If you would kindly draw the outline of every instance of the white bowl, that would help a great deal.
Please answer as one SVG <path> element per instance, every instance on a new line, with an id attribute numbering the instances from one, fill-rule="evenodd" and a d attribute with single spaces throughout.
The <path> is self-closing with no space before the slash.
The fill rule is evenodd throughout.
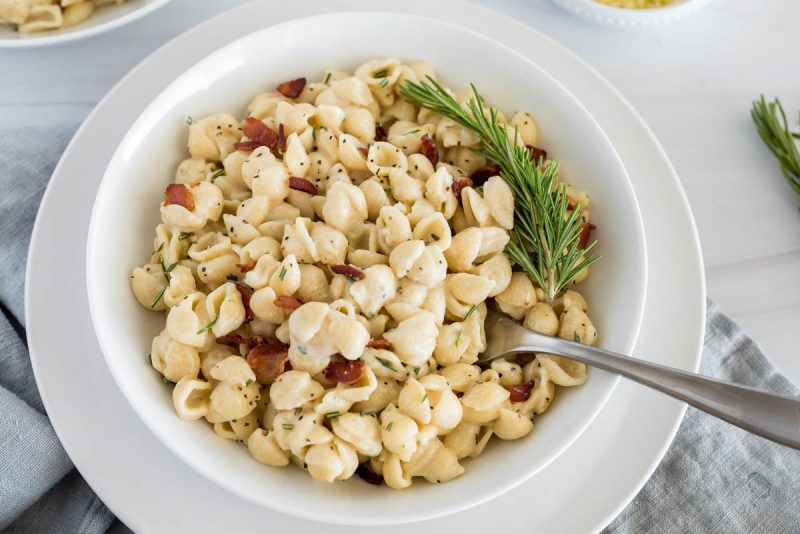
<path id="1" fill-rule="evenodd" d="M 633 9 L 619 8 L 602 4 L 592 0 L 551 0 L 557 5 L 572 14 L 590 21 L 597 23 L 620 27 L 638 27 L 670 22 L 674 21 L 694 12 L 708 4 L 712 0 L 683 0 L 664 7 L 647 9 Z"/>
<path id="2" fill-rule="evenodd" d="M 74 26 L 56 30 L 29 34 L 20 34 L 11 24 L 0 24 L 0 47 L 17 48 L 32 47 L 64 43 L 84 38 L 110 30 L 131 22 L 159 8 L 172 0 L 129 0 L 124 4 L 110 4 L 97 8 L 88 19 Z"/>
<path id="3" fill-rule="evenodd" d="M 473 81 L 489 100 L 505 110 L 527 109 L 537 118 L 543 147 L 561 162 L 565 178 L 593 196 L 592 217 L 599 227 L 597 252 L 604 256 L 584 287 L 604 347 L 627 353 L 634 347 L 642 315 L 646 284 L 646 263 L 643 227 L 634 193 L 620 159 L 592 117 L 555 79 L 518 53 L 479 34 L 435 19 L 390 13 L 364 12 L 322 15 L 288 22 L 248 35 L 204 59 L 184 73 L 155 99 L 129 130 L 109 164 L 94 205 L 88 239 L 87 264 L 88 297 L 95 329 L 107 362 L 124 395 L 149 428 L 181 459 L 217 484 L 258 503 L 284 513 L 332 523 L 372 525 L 418 521 L 459 511 L 496 497 L 535 474 L 569 446 L 599 412 L 619 378 L 594 369 L 586 385 L 559 392 L 552 408 L 537 420 L 533 434 L 516 442 L 493 442 L 479 459 L 467 461 L 465 475 L 442 486 L 418 482 L 405 492 L 370 486 L 357 478 L 332 485 L 316 482 L 297 468 L 271 468 L 257 463 L 243 446 L 218 438 L 204 422 L 184 422 L 174 414 L 170 391 L 146 362 L 152 337 L 164 327 L 164 315 L 143 309 L 131 295 L 128 276 L 132 268 L 146 260 L 151 251 L 154 227 L 160 221 L 158 206 L 180 160 L 186 156 L 186 118 L 224 110 L 243 114 L 250 97 L 282 81 L 303 75 L 315 79 L 327 68 L 353 69 L 367 59 L 389 55 L 430 61 L 447 85 L 464 88 Z"/>

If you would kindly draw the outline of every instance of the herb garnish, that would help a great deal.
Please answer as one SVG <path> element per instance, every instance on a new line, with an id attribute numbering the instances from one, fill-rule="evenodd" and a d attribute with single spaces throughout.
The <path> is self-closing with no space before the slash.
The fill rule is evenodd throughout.
<path id="1" fill-rule="evenodd" d="M 384 88 L 389 84 L 389 80 L 386 78 L 382 78 L 379 84 L 382 88 Z"/>
<path id="2" fill-rule="evenodd" d="M 467 321 L 476 310 L 477 310 L 478 304 L 474 304 L 469 310 L 465 316 L 463 322 Z"/>
<path id="3" fill-rule="evenodd" d="M 287 270 L 283 265 L 279 273 L 279 278 L 282 282 L 283 281 L 287 273 Z"/>
<path id="4" fill-rule="evenodd" d="M 249 377 L 245 382 L 244 386 L 247 387 L 253 383 L 253 379 L 249 379 Z"/>
<path id="5" fill-rule="evenodd" d="M 337 411 L 333 411 L 335 412 L 329 412 L 325 414 L 325 418 L 329 419 L 333 419 L 338 417 L 342 415 L 341 412 Z"/>
<path id="6" fill-rule="evenodd" d="M 427 392 L 421 400 L 420 403 L 424 403 L 428 398 L 428 395 Z"/>
<path id="7" fill-rule="evenodd" d="M 281 425 L 284 430 L 292 430 L 293 428 L 293 424 L 285 423 Z"/>
<path id="8" fill-rule="evenodd" d="M 778 160 L 781 169 L 789 185 L 800 195 L 800 153 L 794 139 L 800 139 L 800 132 L 791 132 L 782 106 L 778 98 L 768 104 L 762 94 L 759 100 L 754 102 L 751 112 L 751 116 L 759 135 L 768 148 Z"/>
<path id="9" fill-rule="evenodd" d="M 414 373 L 418 375 L 421 369 L 420 367 L 414 367 L 414 370 L 413 368 Z"/>
<path id="10" fill-rule="evenodd" d="M 410 103 L 436 112 L 477 133 L 482 144 L 472 150 L 501 166 L 500 176 L 511 188 L 515 201 L 514 225 L 506 251 L 510 258 L 526 272 L 545 292 L 551 303 L 559 292 L 576 277 L 581 270 L 596 262 L 600 258 L 587 255 L 597 241 L 582 249 L 578 248 L 583 225 L 578 204 L 570 211 L 565 184 L 557 184 L 558 168 L 556 162 L 532 161 L 531 154 L 515 129 L 513 141 L 509 139 L 506 125 L 500 123 L 498 111 L 485 105 L 482 97 L 473 85 L 473 94 L 466 108 L 461 106 L 444 87 L 431 77 L 427 77 L 427 81 L 422 83 L 404 81 L 400 92 Z"/>
<path id="11" fill-rule="evenodd" d="M 462 338 L 463 332 L 463 330 L 459 330 L 456 336 L 454 344 L 456 345 L 454 346 L 458 346 Z"/>
<path id="12" fill-rule="evenodd" d="M 193 122 L 193 118 L 191 116 L 187 116 L 186 119 L 186 123 L 187 125 L 191 125 Z"/>
<path id="13" fill-rule="evenodd" d="M 214 183 L 218 177 L 225 175 L 225 170 L 223 169 L 218 169 L 211 177 L 209 182 Z"/>
<path id="14" fill-rule="evenodd" d="M 187 238 L 191 237 L 191 233 L 181 233 L 179 237 L 179 241 L 182 241 L 187 239 Z"/>
<path id="15" fill-rule="evenodd" d="M 573 335 L 573 341 L 580 343 L 581 342 L 581 338 L 579 334 L 576 332 L 574 332 Z"/>
<path id="16" fill-rule="evenodd" d="M 381 69 L 373 74 L 374 79 L 375 78 L 385 78 L 388 74 L 388 69 Z"/>
<path id="17" fill-rule="evenodd" d="M 217 321 L 217 319 L 215 319 L 209 323 L 198 331 L 197 334 L 198 335 L 202 334 L 207 332 L 213 328 Z"/>
<path id="18" fill-rule="evenodd" d="M 327 72 L 325 77 L 323 83 L 327 85 L 329 82 L 331 78 L 332 73 L 331 72 Z"/>
<path id="19" fill-rule="evenodd" d="M 307 355 L 308 351 L 307 350 L 304 346 L 300 345 L 298 345 L 297 350 L 303 355 Z"/>
<path id="20" fill-rule="evenodd" d="M 165 286 L 165 287 L 161 289 L 154 299 L 150 306 L 151 309 L 155 307 L 155 306 L 158 302 L 163 296 L 167 288 L 167 286 Z"/>
<path id="21" fill-rule="evenodd" d="M 396 370 L 392 365 L 390 362 L 385 359 L 377 357 L 375 359 L 383 366 L 389 369 L 394 372 L 396 372 Z"/>
<path id="22" fill-rule="evenodd" d="M 238 282 L 238 278 L 236 275 L 230 274 L 226 276 L 226 279 L 231 281 Z"/>
<path id="23" fill-rule="evenodd" d="M 387 431 L 387 432 L 391 432 L 393 425 L 393 423 L 391 422 L 385 427 Z"/>

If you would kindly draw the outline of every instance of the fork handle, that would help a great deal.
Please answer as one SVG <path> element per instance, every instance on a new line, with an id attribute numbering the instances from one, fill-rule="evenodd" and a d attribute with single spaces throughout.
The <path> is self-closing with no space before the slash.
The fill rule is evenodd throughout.
<path id="1" fill-rule="evenodd" d="M 752 388 L 656 364 L 597 348 L 556 338 L 541 336 L 536 341 L 536 346 L 517 349 L 513 352 L 547 352 L 564 356 L 594 367 L 618 374 L 662 392 L 737 426 L 771 440 L 800 450 L 800 397 L 772 394 Z"/>

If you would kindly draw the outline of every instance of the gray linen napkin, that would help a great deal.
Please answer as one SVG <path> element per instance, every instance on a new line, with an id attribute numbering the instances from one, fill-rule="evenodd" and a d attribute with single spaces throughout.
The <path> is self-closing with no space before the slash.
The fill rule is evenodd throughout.
<path id="1" fill-rule="evenodd" d="M 103 532 L 110 527 L 118 533 L 126 530 L 103 505 L 73 467 L 50 426 L 35 385 L 24 340 L 23 312 L 22 308 L 25 259 L 34 216 L 43 191 L 60 154 L 74 130 L 74 125 L 61 125 L 47 129 L 48 150 L 42 150 L 43 131 L 35 128 L 0 132 L 0 256 L 0 530 L 17 533 L 77 532 L 90 534 Z M 690 408 L 675 440 L 659 468 L 632 503 L 605 530 L 612 533 L 667 532 L 800 532 L 800 453 L 771 443 Z M 714 305 L 709 303 L 707 332 L 702 363 L 702 373 L 778 392 L 798 395 L 798 388 L 779 374 L 752 340 Z"/>

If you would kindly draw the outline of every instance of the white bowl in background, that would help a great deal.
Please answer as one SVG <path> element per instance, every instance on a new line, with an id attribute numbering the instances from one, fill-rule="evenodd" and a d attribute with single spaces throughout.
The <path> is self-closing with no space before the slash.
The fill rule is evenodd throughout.
<path id="1" fill-rule="evenodd" d="M 26 34 L 19 33 L 12 24 L 0 23 L 0 48 L 23 48 L 66 43 L 102 33 L 129 23 L 163 6 L 171 0 L 129 0 L 122 4 L 110 4 L 96 8 L 89 18 L 75 26 L 49 31 Z"/>
<path id="2" fill-rule="evenodd" d="M 351 70 L 368 59 L 385 56 L 430 61 L 445 84 L 458 89 L 473 81 L 490 102 L 504 111 L 529 110 L 538 122 L 542 146 L 561 162 L 564 178 L 592 195 L 592 219 L 599 227 L 597 253 L 604 255 L 583 288 L 604 347 L 629 354 L 636 340 L 644 306 L 647 271 L 643 225 L 633 190 L 620 159 L 593 118 L 555 79 L 520 54 L 473 31 L 426 17 L 382 12 L 353 12 L 321 15 L 287 22 L 250 34 L 217 51 L 182 74 L 154 100 L 131 127 L 110 161 L 96 198 L 89 229 L 87 257 L 87 286 L 93 324 L 108 366 L 129 403 L 155 435 L 181 459 L 215 483 L 264 506 L 304 518 L 342 524 L 376 525 L 412 522 L 449 514 L 484 502 L 527 480 L 565 450 L 599 412 L 620 378 L 594 369 L 585 386 L 559 391 L 550 411 L 536 419 L 534 433 L 520 441 L 492 443 L 479 459 L 465 461 L 466 474 L 444 486 L 419 482 L 403 492 L 371 486 L 356 478 L 331 485 L 318 482 L 294 467 L 272 468 L 257 463 L 243 446 L 217 437 L 206 423 L 181 421 L 172 410 L 171 391 L 146 362 L 152 338 L 163 329 L 166 316 L 143 309 L 130 292 L 129 272 L 149 258 L 155 226 L 160 222 L 158 206 L 178 164 L 186 156 L 186 116 L 200 117 L 221 110 L 243 115 L 250 98 L 284 80 L 304 76 L 316 80 L 328 68 Z"/>
<path id="3" fill-rule="evenodd" d="M 620 8 L 602 4 L 593 0 L 551 0 L 557 5 L 572 14 L 593 22 L 618 27 L 638 27 L 670 22 L 692 13 L 708 4 L 712 0 L 680 0 L 673 4 L 658 8 L 642 9 L 634 9 Z"/>

